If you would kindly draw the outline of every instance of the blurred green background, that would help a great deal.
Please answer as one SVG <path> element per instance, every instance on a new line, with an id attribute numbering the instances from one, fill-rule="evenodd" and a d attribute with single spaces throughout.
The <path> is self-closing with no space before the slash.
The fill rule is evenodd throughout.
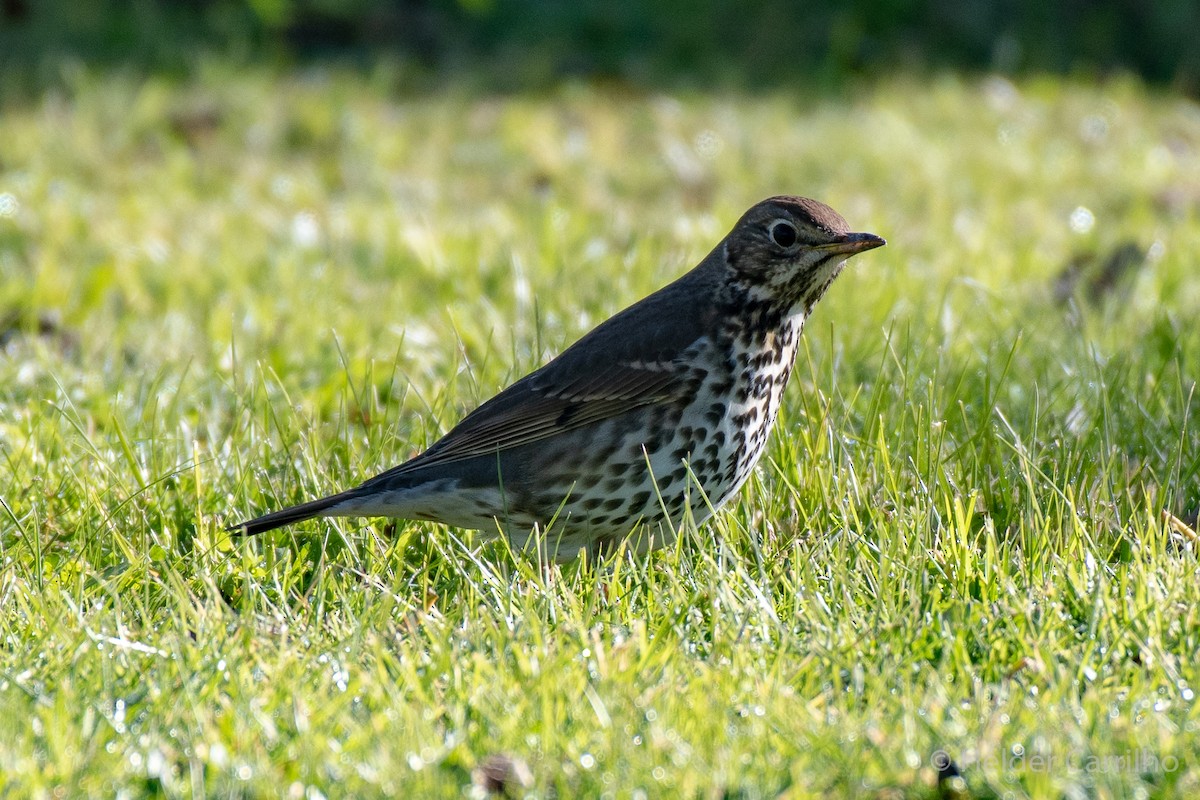
<path id="1" fill-rule="evenodd" d="M 1200 61 L 1200 2 L 1116 2 L 614 3 L 0 0 L 0 797 L 485 797 L 487 766 L 515 762 L 509 796 L 691 798 L 1163 798 L 1200 796 L 1200 435 L 1196 389 L 1200 368 Z M 734 503 L 672 551 L 557 569 L 423 522 L 323 521 L 248 541 L 225 535 L 228 522 L 352 485 L 424 448 L 480 402 L 703 257 L 750 204 L 777 190 L 816 196 L 889 244 L 852 263 L 814 316 L 762 468 Z M 944 750 L 962 776 L 937 766 Z"/>
<path id="2" fill-rule="evenodd" d="M 36 74 L 71 58 L 142 65 L 156 69 L 186 69 L 197 50 L 234 58 L 303 59 L 316 57 L 367 58 L 384 53 L 398 57 L 426 77 L 455 77 L 496 88 L 529 88 L 570 76 L 659 84 L 706 86 L 732 82 L 747 88 L 793 82 L 827 84 L 849 75 L 877 76 L 900 67 L 1099 74 L 1122 71 L 1193 94 L 1200 88 L 1199 4 L 1191 0 L 1068 0 L 1060 3 L 1041 0 L 864 0 L 860 2 L 758 0 L 699 3 L 675 0 L 665 2 L 518 0 L 103 0 L 85 3 L 62 0 L 3 0 L 0 4 L 0 66 Z"/>

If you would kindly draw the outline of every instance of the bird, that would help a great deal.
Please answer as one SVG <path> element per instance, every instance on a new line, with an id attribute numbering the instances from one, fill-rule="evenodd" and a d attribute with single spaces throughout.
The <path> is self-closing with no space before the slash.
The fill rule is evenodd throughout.
<path id="1" fill-rule="evenodd" d="M 479 406 L 424 452 L 348 490 L 256 517 L 229 527 L 228 531 L 251 536 L 315 517 L 382 517 L 429 521 L 482 532 L 484 538 L 506 537 L 517 550 L 535 546 L 554 561 L 566 562 L 587 551 L 595 558 L 624 544 L 637 553 L 674 542 L 687 519 L 700 526 L 741 489 L 763 453 L 794 364 L 804 323 L 851 256 L 886 244 L 877 234 L 852 232 L 843 217 L 824 203 L 800 196 L 774 196 L 752 206 L 696 268 L 598 325 L 559 355 Z"/>

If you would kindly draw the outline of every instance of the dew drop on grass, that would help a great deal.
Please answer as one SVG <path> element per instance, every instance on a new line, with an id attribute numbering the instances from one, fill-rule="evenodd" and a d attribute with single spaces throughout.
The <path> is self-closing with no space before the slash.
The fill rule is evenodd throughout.
<path id="1" fill-rule="evenodd" d="M 281 175 L 274 178 L 271 183 L 271 194 L 277 199 L 285 201 L 290 199 L 293 195 L 294 191 L 294 182 L 286 176 Z"/>
<path id="2" fill-rule="evenodd" d="M 303 249 L 309 249 L 315 247 L 320 239 L 320 229 L 315 215 L 311 212 L 305 211 L 295 215 L 292 221 L 291 232 L 294 244 Z"/>
<path id="3" fill-rule="evenodd" d="M 702 158 L 708 160 L 714 159 L 720 154 L 724 147 L 724 143 L 720 135 L 710 129 L 706 129 L 696 135 L 693 146 L 697 154 Z"/>
<path id="4" fill-rule="evenodd" d="M 1082 139 L 1091 144 L 1100 144 L 1107 138 L 1109 130 L 1109 125 L 1108 121 L 1104 116 L 1097 114 L 1092 114 L 1084 118 L 1081 123 L 1079 132 Z"/>
<path id="5" fill-rule="evenodd" d="M 1090 232 L 1093 228 L 1095 224 L 1095 218 L 1092 212 L 1087 208 L 1079 205 L 1071 214 L 1069 220 L 1070 229 L 1077 234 L 1084 234 Z"/>
<path id="6" fill-rule="evenodd" d="M 1020 93 L 1014 84 L 1005 78 L 997 76 L 991 76 L 983 83 L 983 94 L 985 100 L 993 111 L 1000 112 L 1008 112 L 1013 110 L 1020 101 Z"/>

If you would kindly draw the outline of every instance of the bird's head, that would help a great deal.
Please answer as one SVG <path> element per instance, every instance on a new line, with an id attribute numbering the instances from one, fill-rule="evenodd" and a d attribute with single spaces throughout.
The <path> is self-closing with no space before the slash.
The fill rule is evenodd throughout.
<path id="1" fill-rule="evenodd" d="M 747 211 L 737 223 L 725 241 L 725 256 L 727 264 L 739 281 L 756 297 L 791 308 L 801 304 L 809 308 L 817 301 L 851 255 L 885 245 L 885 240 L 873 234 L 851 232 L 845 220 L 829 206 L 811 199 L 792 196 L 778 196 L 760 202 Z"/>

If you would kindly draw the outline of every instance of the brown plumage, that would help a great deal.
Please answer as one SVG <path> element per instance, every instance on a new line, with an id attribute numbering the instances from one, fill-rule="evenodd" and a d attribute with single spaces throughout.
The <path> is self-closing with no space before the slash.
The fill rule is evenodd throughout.
<path id="1" fill-rule="evenodd" d="M 615 544 L 637 527 L 643 534 L 636 544 L 641 549 L 669 541 L 685 516 L 701 522 L 738 490 L 761 454 L 789 376 L 804 321 L 850 255 L 885 244 L 877 235 L 850 232 L 843 218 L 827 206 L 807 198 L 775 197 L 751 207 L 729 234 L 694 270 L 598 326 L 553 360 L 480 406 L 424 453 L 345 492 L 285 509 L 231 527 L 251 535 L 315 516 L 383 516 L 428 520 L 512 536 L 518 545 L 537 540 L 559 559 Z"/>

